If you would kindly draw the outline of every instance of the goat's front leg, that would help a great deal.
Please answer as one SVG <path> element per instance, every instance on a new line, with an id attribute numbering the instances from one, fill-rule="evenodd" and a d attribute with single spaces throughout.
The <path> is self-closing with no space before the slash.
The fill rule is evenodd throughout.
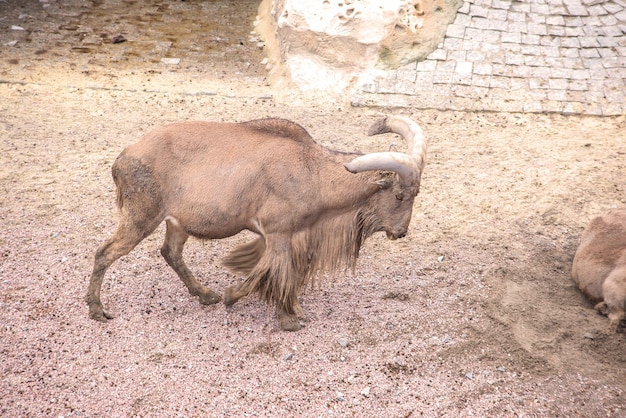
<path id="1" fill-rule="evenodd" d="M 191 295 L 198 296 L 201 304 L 209 305 L 217 303 L 221 300 L 221 296 L 215 292 L 201 284 L 193 275 L 184 262 L 182 255 L 183 247 L 188 237 L 188 235 L 182 228 L 176 219 L 169 217 L 165 220 L 167 225 L 165 240 L 161 250 L 161 254 L 169 265 L 175 270 L 177 274 L 184 283 Z"/>

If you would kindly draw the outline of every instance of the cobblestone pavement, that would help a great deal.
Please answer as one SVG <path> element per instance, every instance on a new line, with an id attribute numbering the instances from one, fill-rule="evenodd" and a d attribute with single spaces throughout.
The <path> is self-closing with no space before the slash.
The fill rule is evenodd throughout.
<path id="1" fill-rule="evenodd" d="M 527 112 L 554 112 L 566 114 L 619 115 L 626 113 L 626 0 L 467 0 L 460 9 L 455 20 L 448 28 L 443 42 L 425 60 L 383 73 L 360 85 L 353 97 L 353 104 L 359 106 L 376 105 L 459 110 Z"/>

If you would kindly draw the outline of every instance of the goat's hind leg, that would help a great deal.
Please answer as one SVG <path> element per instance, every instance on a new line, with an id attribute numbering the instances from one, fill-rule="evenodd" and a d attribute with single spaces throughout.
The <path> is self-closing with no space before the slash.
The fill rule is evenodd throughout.
<path id="1" fill-rule="evenodd" d="M 91 276 L 86 298 L 89 308 L 89 316 L 93 319 L 104 322 L 114 317 L 105 311 L 101 302 L 100 294 L 103 280 L 106 270 L 114 261 L 127 254 L 140 242 L 145 238 L 146 234 L 142 232 L 129 221 L 122 219 L 113 237 L 111 238 L 96 251 L 93 270 Z"/>
<path id="2" fill-rule="evenodd" d="M 207 305 L 215 304 L 221 300 L 221 296 L 210 289 L 204 286 L 194 277 L 192 273 L 186 265 L 182 257 L 182 253 L 184 245 L 189 236 L 182 228 L 176 219 L 169 216 L 166 220 L 166 234 L 164 243 L 161 249 L 161 253 L 168 264 L 172 267 L 183 282 L 191 295 L 199 297 L 200 303 Z"/>

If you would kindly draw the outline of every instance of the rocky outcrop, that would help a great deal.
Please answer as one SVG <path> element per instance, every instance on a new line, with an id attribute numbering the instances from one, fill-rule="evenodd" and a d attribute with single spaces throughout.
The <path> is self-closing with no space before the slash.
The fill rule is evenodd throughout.
<path id="1" fill-rule="evenodd" d="M 301 90 L 343 92 L 365 74 L 378 69 L 395 68 L 422 59 L 434 50 L 442 40 L 448 24 L 454 20 L 457 11 L 462 4 L 462 0 L 263 0 L 260 7 L 256 30 L 265 42 L 271 81 L 278 86 L 291 82 Z"/>

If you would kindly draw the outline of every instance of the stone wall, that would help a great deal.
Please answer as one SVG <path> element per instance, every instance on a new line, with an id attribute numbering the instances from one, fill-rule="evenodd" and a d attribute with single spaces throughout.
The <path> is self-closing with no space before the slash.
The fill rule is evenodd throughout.
<path id="1" fill-rule="evenodd" d="M 445 35 L 430 54 L 395 69 L 384 68 L 379 60 L 371 60 L 338 82 L 332 67 L 325 67 L 321 79 L 328 83 L 317 87 L 322 89 L 334 86 L 349 98 L 354 106 L 372 106 L 428 108 L 451 110 L 530 112 L 555 112 L 567 114 L 618 115 L 626 113 L 626 0 L 464 0 L 450 25 L 446 22 Z M 273 42 L 283 49 L 280 55 L 274 47 L 274 65 L 289 58 L 289 48 L 293 40 L 281 41 L 279 35 Z M 328 40 L 318 43 L 312 38 L 306 42 L 317 47 L 320 56 L 328 53 L 331 44 Z M 283 67 L 279 76 L 290 79 L 289 69 Z M 282 3 L 286 0 L 265 0 L 264 4 Z M 433 4 L 436 0 L 422 0 L 421 4 Z M 349 0 L 342 4 L 367 2 Z M 316 89 L 314 81 L 307 89 Z"/>
<path id="2" fill-rule="evenodd" d="M 365 74 L 351 96 L 354 105 L 401 106 L 459 110 L 526 112 L 555 112 L 567 114 L 616 115 L 626 114 L 626 0 L 466 0 L 453 23 L 448 26 L 444 40 L 426 59 L 395 70 Z"/>

